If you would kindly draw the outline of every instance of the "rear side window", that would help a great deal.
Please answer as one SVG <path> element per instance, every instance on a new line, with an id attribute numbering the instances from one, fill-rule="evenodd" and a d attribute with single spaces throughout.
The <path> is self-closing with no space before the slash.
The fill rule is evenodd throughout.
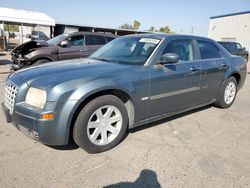
<path id="1" fill-rule="evenodd" d="M 180 59 L 180 60 L 185 61 L 193 61 L 194 59 L 194 52 L 192 42 L 192 40 L 186 39 L 182 40 L 174 40 L 168 43 L 162 55 L 168 53 L 173 53 L 178 55 Z"/>
<path id="2" fill-rule="evenodd" d="M 96 35 L 87 35 L 86 38 L 86 45 L 102 45 L 106 44 L 106 40 L 105 37 Z"/>
<path id="3" fill-rule="evenodd" d="M 196 41 L 198 42 L 198 46 L 200 51 L 201 59 L 209 59 L 220 58 L 221 56 L 220 51 L 218 49 L 213 43 L 205 41 Z"/>
<path id="4" fill-rule="evenodd" d="M 238 49 L 242 49 L 242 46 L 238 43 L 236 44 L 237 48 Z"/>

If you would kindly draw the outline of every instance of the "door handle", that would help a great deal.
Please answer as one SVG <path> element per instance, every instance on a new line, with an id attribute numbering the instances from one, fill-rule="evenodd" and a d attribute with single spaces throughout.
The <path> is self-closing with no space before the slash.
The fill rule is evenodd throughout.
<path id="1" fill-rule="evenodd" d="M 228 65 L 226 63 L 222 63 L 220 67 L 218 68 L 220 69 L 224 69 L 228 68 Z"/>
<path id="2" fill-rule="evenodd" d="M 80 52 L 84 52 L 88 50 L 86 49 L 80 49 Z"/>
<path id="3" fill-rule="evenodd" d="M 190 71 L 191 72 L 187 74 L 192 75 L 193 75 L 197 73 L 200 69 L 194 66 L 189 69 Z"/>
<path id="4" fill-rule="evenodd" d="M 200 69 L 196 67 L 192 67 L 191 66 L 190 71 L 195 72 L 199 71 Z"/>

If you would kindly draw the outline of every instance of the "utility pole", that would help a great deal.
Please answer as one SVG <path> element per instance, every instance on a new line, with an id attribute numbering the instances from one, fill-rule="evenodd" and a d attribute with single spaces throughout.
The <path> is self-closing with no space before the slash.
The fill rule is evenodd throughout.
<path id="1" fill-rule="evenodd" d="M 192 27 L 191 30 L 191 35 L 195 34 L 194 33 L 194 27 Z"/>

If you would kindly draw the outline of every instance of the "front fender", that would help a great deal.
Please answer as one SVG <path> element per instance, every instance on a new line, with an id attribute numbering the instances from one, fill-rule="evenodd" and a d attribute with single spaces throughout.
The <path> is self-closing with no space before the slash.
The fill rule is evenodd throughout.
<path id="1" fill-rule="evenodd" d="M 67 92 L 59 96 L 61 96 L 57 103 L 61 103 L 65 104 L 61 110 L 62 117 L 60 118 L 62 121 L 61 123 L 65 124 L 67 121 L 66 125 L 65 138 L 67 141 L 69 137 L 71 124 L 75 114 L 78 108 L 86 99 L 92 95 L 102 91 L 109 90 L 119 90 L 124 92 L 128 94 L 133 102 L 134 99 L 135 101 L 135 89 L 131 83 L 127 82 L 123 82 L 123 83 L 116 81 L 113 79 L 97 79 L 99 80 L 95 80 L 88 82 L 85 83 L 87 84 L 82 84 L 82 86 L 76 88 L 70 91 L 70 87 L 64 86 L 64 88 L 68 88 Z M 57 87 L 56 92 L 59 94 L 61 90 Z"/>
<path id="2" fill-rule="evenodd" d="M 78 88 L 70 95 L 68 100 L 72 100 L 83 101 L 90 96 L 101 91 L 110 90 L 120 90 L 128 94 L 131 98 L 133 101 L 133 94 L 135 94 L 135 89 L 133 85 L 131 83 L 127 82 L 120 83 L 120 82 L 115 80 L 112 78 L 108 79 L 100 79 L 89 82 Z"/>

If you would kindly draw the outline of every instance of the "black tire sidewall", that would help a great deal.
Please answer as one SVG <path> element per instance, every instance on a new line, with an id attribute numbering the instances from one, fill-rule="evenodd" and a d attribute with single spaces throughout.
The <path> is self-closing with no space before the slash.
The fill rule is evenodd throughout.
<path id="1" fill-rule="evenodd" d="M 237 95 L 237 82 L 235 78 L 233 77 L 229 77 L 224 83 L 220 94 L 219 99 L 217 102 L 217 106 L 221 108 L 227 108 L 231 107 L 235 100 Z M 230 82 L 234 82 L 234 83 L 236 87 L 236 91 L 233 101 L 229 104 L 226 103 L 224 98 L 225 92 L 227 86 Z"/>
<path id="2" fill-rule="evenodd" d="M 124 104 L 120 99 L 115 96 L 111 95 L 104 95 L 93 100 L 86 105 L 80 112 L 75 122 L 73 133 L 74 140 L 78 146 L 79 145 L 82 148 L 89 153 L 97 153 L 105 151 L 110 149 L 114 147 L 120 143 L 124 137 L 125 134 L 127 130 L 128 124 L 128 117 L 126 108 Z M 89 139 L 87 133 L 87 126 L 89 119 L 95 111 L 101 107 L 105 106 L 107 105 L 111 105 L 117 107 L 121 113 L 122 117 L 122 126 L 120 131 L 116 138 L 110 143 L 106 145 L 101 146 L 93 144 Z"/>

